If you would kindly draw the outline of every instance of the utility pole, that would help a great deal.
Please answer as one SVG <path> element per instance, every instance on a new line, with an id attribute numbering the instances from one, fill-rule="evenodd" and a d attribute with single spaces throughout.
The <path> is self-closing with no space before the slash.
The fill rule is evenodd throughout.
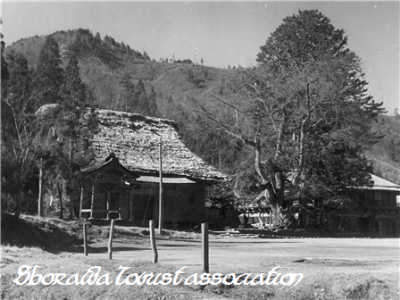
<path id="1" fill-rule="evenodd" d="M 160 138 L 159 143 L 159 234 L 163 233 L 162 232 L 163 217 L 162 215 L 163 209 L 162 211 L 163 197 L 163 186 L 162 167 L 162 139 L 161 135 L 160 135 L 153 130 L 151 128 L 150 131 L 157 135 Z"/>
<path id="2" fill-rule="evenodd" d="M 159 152 L 159 180 L 160 178 L 159 187 L 159 234 L 163 233 L 162 232 L 162 224 L 163 220 L 162 215 L 163 209 L 162 211 L 163 197 L 163 187 L 162 168 L 162 140 L 160 135 Z"/>

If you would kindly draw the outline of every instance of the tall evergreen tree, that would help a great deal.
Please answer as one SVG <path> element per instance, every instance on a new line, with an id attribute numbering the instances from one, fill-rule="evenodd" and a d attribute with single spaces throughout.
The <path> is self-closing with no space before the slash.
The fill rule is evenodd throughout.
<path id="1" fill-rule="evenodd" d="M 1 123 L 2 141 L 4 146 L 8 146 L 17 142 L 14 146 L 18 146 L 18 150 L 14 149 L 14 153 L 25 152 L 24 145 L 26 139 L 29 138 L 26 135 L 30 130 L 32 120 L 27 116 L 25 107 L 29 100 L 31 95 L 30 84 L 32 77 L 32 70 L 29 70 L 26 58 L 25 57 L 13 51 L 7 55 L 8 75 L 8 80 L 4 82 L 4 93 L 2 97 Z"/>
<path id="2" fill-rule="evenodd" d="M 3 34 L 0 33 L 1 40 L 0 44 L 1 42 L 1 73 L 2 89 L 3 91 L 3 85 L 8 79 L 9 78 L 8 65 L 4 58 L 3 54 L 4 52 L 5 44 L 3 40 Z"/>
<path id="3" fill-rule="evenodd" d="M 27 111 L 34 112 L 45 104 L 60 102 L 60 88 L 64 81 L 64 71 L 61 66 L 62 64 L 60 50 L 57 43 L 52 36 L 48 36 L 39 54 L 39 58 L 36 67 L 31 86 L 32 92 L 31 100 L 26 107 Z M 54 127 L 48 124 L 42 124 L 41 129 L 42 134 L 37 138 L 36 143 L 41 149 L 39 157 L 39 186 L 38 211 L 39 215 L 43 215 L 42 206 L 43 174 L 43 159 L 44 153 L 47 153 L 51 150 L 47 149 L 52 142 L 49 138 L 48 129 L 54 130 Z M 59 204 L 62 204 L 61 199 Z"/>
<path id="4" fill-rule="evenodd" d="M 133 111 L 136 112 L 146 115 L 155 116 L 157 113 L 157 107 L 155 101 L 155 99 L 149 99 L 146 92 L 142 79 L 140 79 L 137 84 L 135 88 L 135 91 L 133 95 Z"/>
<path id="5" fill-rule="evenodd" d="M 297 191 L 296 198 L 304 209 L 308 201 L 322 197 L 326 199 L 334 196 L 335 191 L 341 191 L 347 186 L 368 185 L 369 177 L 367 170 L 367 161 L 362 152 L 362 146 L 375 140 L 369 131 L 371 123 L 383 109 L 366 92 L 367 83 L 363 79 L 359 57 L 347 48 L 347 38 L 342 30 L 335 29 L 328 18 L 315 9 L 310 11 L 300 11 L 298 15 L 285 18 L 283 24 L 270 36 L 258 55 L 257 60 L 260 64 L 258 71 L 259 79 L 268 77 L 269 81 L 257 80 L 258 85 L 256 89 L 252 88 L 262 100 L 262 105 L 266 108 L 265 113 L 274 112 L 271 120 L 276 126 L 275 154 L 269 161 L 268 176 L 274 176 L 274 172 L 281 170 L 291 171 L 293 184 Z M 276 197 L 278 206 L 284 209 L 292 206 L 282 197 Z M 269 183 L 274 189 L 274 182 L 264 177 L 264 184 Z M 270 88 L 271 81 L 274 87 Z"/>
<path id="6" fill-rule="evenodd" d="M 254 151 L 253 158 L 259 193 L 254 201 L 258 203 L 264 201 L 273 214 L 275 226 L 288 225 L 294 200 L 303 211 L 320 198 L 329 199 L 337 197 L 347 186 L 369 185 L 368 163 L 362 151 L 363 145 L 375 142 L 376 138 L 370 131 L 370 125 L 382 110 L 380 104 L 374 102 L 372 98 L 366 94 L 366 85 L 360 66 L 360 59 L 347 48 L 347 38 L 342 30 L 335 29 L 328 18 L 317 10 L 301 11 L 296 15 L 284 19 L 282 24 L 269 37 L 257 57 L 258 66 L 248 70 L 243 70 L 235 86 L 239 87 L 240 97 L 219 101 L 232 108 L 234 127 L 214 117 L 202 106 L 203 113 L 228 134 Z"/>
<path id="7" fill-rule="evenodd" d="M 283 24 L 270 36 L 258 55 L 257 60 L 260 64 L 256 78 L 257 88 L 250 89 L 262 99 L 261 104 L 265 108 L 264 113 L 274 112 L 271 121 L 277 128 L 275 136 L 275 155 L 269 157 L 269 163 L 263 182 L 271 187 L 270 196 L 277 199 L 275 208 L 278 213 L 291 207 L 291 200 L 283 198 L 283 194 L 279 197 L 274 187 L 275 183 L 267 178 L 284 170 L 291 173 L 291 177 L 300 207 L 305 208 L 307 203 L 321 197 L 328 199 L 348 186 L 368 185 L 369 177 L 366 158 L 361 150 L 364 144 L 376 142 L 375 137 L 369 132 L 371 123 L 383 109 L 366 92 L 367 84 L 363 78 L 359 57 L 347 48 L 347 38 L 342 30 L 335 29 L 328 18 L 315 9 L 310 11 L 300 11 L 298 15 L 285 18 Z"/>
<path id="8" fill-rule="evenodd" d="M 121 105 L 126 112 L 132 112 L 132 107 L 135 90 L 135 87 L 132 81 L 132 77 L 127 73 L 125 73 L 121 79 L 121 83 L 123 90 L 121 94 Z"/>
<path id="9" fill-rule="evenodd" d="M 93 115 L 86 110 L 86 93 L 85 86 L 80 77 L 77 57 L 72 56 L 69 60 L 65 73 L 65 78 L 64 82 L 60 88 L 58 105 L 54 107 L 50 113 L 42 121 L 43 126 L 52 129 L 57 138 L 52 138 L 51 142 L 46 145 L 46 150 L 52 153 L 44 166 L 47 180 L 52 189 L 58 193 L 60 200 L 60 218 L 63 218 L 63 208 L 62 204 L 64 198 L 69 198 L 69 218 L 75 217 L 75 205 L 77 201 L 79 186 L 81 180 L 79 170 L 90 162 L 93 154 L 87 141 L 94 128 Z"/>
<path id="10" fill-rule="evenodd" d="M 33 92 L 32 98 L 34 102 L 29 104 L 29 108 L 32 112 L 35 111 L 44 104 L 55 103 L 59 101 L 59 89 L 63 82 L 64 78 L 64 72 L 61 66 L 62 63 L 57 42 L 50 36 L 48 36 L 45 41 L 44 45 L 40 52 L 32 84 Z"/>
<path id="11" fill-rule="evenodd" d="M 8 75 L 8 80 L 3 82 L 3 93 L 1 101 L 1 120 L 2 162 L 1 166 L 2 174 L 2 192 L 12 196 L 13 200 L 5 209 L 8 210 L 14 210 L 18 217 L 21 210 L 33 213 L 34 209 L 34 199 L 32 199 L 32 191 L 35 191 L 36 187 L 35 183 L 37 179 L 35 169 L 35 156 L 36 148 L 33 143 L 36 133 L 36 125 L 34 119 L 30 115 L 26 113 L 25 107 L 31 97 L 30 83 L 33 71 L 28 68 L 27 60 L 20 54 L 12 52 L 7 55 Z"/>
<path id="12" fill-rule="evenodd" d="M 284 130 L 298 140 L 298 151 L 294 153 L 298 160 L 293 162 L 294 180 L 300 187 L 311 186 L 309 175 L 318 171 L 309 168 L 316 160 L 323 164 L 320 154 L 329 149 L 330 156 L 343 151 L 350 156 L 346 159 L 342 154 L 340 161 L 354 162 L 354 154 L 366 163 L 361 150 L 363 145 L 376 141 L 370 130 L 370 125 L 382 110 L 381 105 L 374 102 L 371 96 L 366 94 L 367 83 L 363 78 L 359 57 L 347 48 L 347 38 L 342 30 L 335 29 L 328 18 L 316 10 L 300 11 L 298 15 L 285 18 L 283 24 L 270 36 L 258 55 L 257 60 L 260 64 L 259 75 L 266 77 L 266 72 L 274 86 L 274 91 L 260 79 L 256 92 L 260 94 L 264 102 L 268 99 L 276 99 L 272 103 L 268 103 L 270 111 L 278 111 L 271 120 L 282 130 L 277 132 L 278 141 L 275 148 L 279 152 L 284 145 Z M 353 178 L 359 178 L 352 183 L 365 184 L 368 178 L 365 167 L 359 170 L 364 173 L 364 181 L 352 171 L 344 181 L 344 175 L 335 177 L 338 184 L 350 184 Z M 300 188 L 299 196 L 304 199 L 306 195 L 301 196 L 305 189 Z M 283 163 L 276 160 L 279 155 L 275 157 L 275 164 Z M 342 168 L 341 173 L 346 175 L 346 170 Z"/>
<path id="13" fill-rule="evenodd" d="M 6 97 L 7 93 L 7 84 L 9 77 L 9 73 L 8 64 L 5 59 L 4 56 L 5 43 L 3 40 L 3 35 L 4 34 L 0 33 L 0 37 L 1 39 L 0 43 L 1 55 L 1 96 L 3 100 Z M 1 104 L 2 117 L 2 121 L 3 121 L 3 117 L 4 107 L 5 102 L 2 101 Z M 4 128 L 2 122 L 2 135 L 3 133 Z"/>
<path id="14" fill-rule="evenodd" d="M 86 96 L 85 86 L 80 77 L 78 62 L 77 58 L 74 55 L 70 57 L 65 73 L 64 77 L 64 81 L 60 88 L 59 96 L 59 100 L 62 105 L 69 110 L 73 110 L 78 107 L 82 108 L 85 104 Z"/>
<path id="15" fill-rule="evenodd" d="M 25 57 L 21 54 L 11 51 L 7 56 L 7 60 L 9 67 L 9 80 L 7 80 L 7 94 L 5 97 L 17 112 L 23 112 L 26 110 L 26 106 L 30 100 L 31 96 L 31 83 L 33 74 L 33 70 L 28 68 L 28 63 Z"/>
<path id="16" fill-rule="evenodd" d="M 3 34 L 0 33 L 0 37 L 1 39 L 0 43 L 1 51 L 1 99 L 2 97 L 1 106 L 1 117 L 2 125 L 1 129 L 2 141 L 3 143 L 3 129 L 4 131 L 3 120 L 4 116 L 3 115 L 6 103 L 3 101 L 5 98 L 7 94 L 7 83 L 9 78 L 9 74 L 8 63 L 5 61 L 4 56 L 4 52 L 5 44 L 3 40 Z"/>

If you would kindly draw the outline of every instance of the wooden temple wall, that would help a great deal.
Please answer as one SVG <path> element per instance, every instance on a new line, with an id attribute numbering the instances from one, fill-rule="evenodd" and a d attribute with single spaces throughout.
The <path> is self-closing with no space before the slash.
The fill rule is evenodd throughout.
<path id="1" fill-rule="evenodd" d="M 204 221 L 205 207 L 205 186 L 195 184 L 185 185 L 170 185 L 164 185 L 163 190 L 163 222 L 172 225 L 176 225 L 179 223 L 200 223 Z M 158 221 L 159 217 L 159 191 L 157 186 L 154 201 L 153 219 Z"/>
<path id="2" fill-rule="evenodd" d="M 153 184 L 143 184 L 132 188 L 126 185 L 94 184 L 94 182 L 85 182 L 81 192 L 82 198 L 82 207 L 81 218 L 106 219 L 120 219 L 133 221 L 136 225 L 147 224 L 150 219 L 158 221 L 159 217 L 159 185 L 155 183 Z M 198 184 L 163 184 L 163 218 L 164 224 L 171 225 L 175 225 L 179 223 L 199 223 L 203 222 L 205 214 L 205 186 Z M 119 213 L 114 212 L 117 208 Z"/>

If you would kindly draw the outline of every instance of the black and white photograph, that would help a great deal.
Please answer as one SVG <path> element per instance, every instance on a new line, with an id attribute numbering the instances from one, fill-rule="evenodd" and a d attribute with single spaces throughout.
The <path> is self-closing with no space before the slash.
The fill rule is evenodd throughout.
<path id="1" fill-rule="evenodd" d="M 166 300 L 179 299 L 304 300 L 400 300 L 400 1 L 77 1 L 3 0 L 0 7 L 1 26 L 1 299 L 47 300 L 120 299 Z"/>

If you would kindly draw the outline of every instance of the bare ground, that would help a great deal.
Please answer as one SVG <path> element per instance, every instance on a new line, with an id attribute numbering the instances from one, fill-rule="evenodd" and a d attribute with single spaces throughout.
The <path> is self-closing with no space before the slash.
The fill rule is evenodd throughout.
<path id="1" fill-rule="evenodd" d="M 265 274 L 272 269 L 279 266 L 279 273 L 304 273 L 304 278 L 296 287 L 278 286 L 216 286 L 208 286 L 203 289 L 199 286 L 91 286 L 18 286 L 11 282 L 17 277 L 17 269 L 24 264 L 41 266 L 40 273 L 62 272 L 69 274 L 79 273 L 84 274 L 91 266 L 102 266 L 104 272 L 117 275 L 119 266 L 132 267 L 133 272 L 174 272 L 185 266 L 184 278 L 196 273 L 202 273 L 201 235 L 193 232 L 166 231 L 161 235 L 157 235 L 157 243 L 159 263 L 152 265 L 152 256 L 147 229 L 117 226 L 113 247 L 113 260 L 108 260 L 107 240 L 110 229 L 106 226 L 91 226 L 90 231 L 89 256 L 83 256 L 82 237 L 82 221 L 61 221 L 54 219 L 48 220 L 24 216 L 22 225 L 15 223 L 13 228 L 2 222 L 2 261 L 1 265 L 2 299 L 113 299 L 117 296 L 121 299 L 212 299 L 216 298 L 233 299 L 391 299 L 399 299 L 399 240 L 395 238 L 389 239 L 334 238 L 286 238 L 282 239 L 260 238 L 256 235 L 230 235 L 210 234 L 210 273 L 241 273 Z M 8 246 L 4 246 L 3 241 L 21 246 L 22 242 L 28 243 L 30 239 L 36 248 Z M 17 239 L 20 230 L 26 231 L 24 238 Z"/>

